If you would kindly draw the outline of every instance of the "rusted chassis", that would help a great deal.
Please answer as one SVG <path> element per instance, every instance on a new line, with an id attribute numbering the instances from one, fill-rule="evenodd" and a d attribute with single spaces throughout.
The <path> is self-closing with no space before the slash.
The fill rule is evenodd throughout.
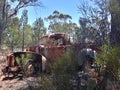
<path id="1" fill-rule="evenodd" d="M 41 72 L 42 70 L 42 56 L 39 54 L 32 52 L 15 52 L 7 56 L 7 65 L 2 71 L 5 76 L 7 74 L 9 78 L 9 74 L 17 75 L 20 74 L 27 76 L 30 76 L 35 75 Z"/>

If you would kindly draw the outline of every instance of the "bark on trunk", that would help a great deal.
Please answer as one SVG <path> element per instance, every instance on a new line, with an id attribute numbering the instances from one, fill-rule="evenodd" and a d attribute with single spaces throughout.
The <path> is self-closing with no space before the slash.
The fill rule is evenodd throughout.
<path id="1" fill-rule="evenodd" d="M 111 14 L 111 27 L 110 40 L 111 44 L 116 46 L 120 45 L 120 13 L 119 12 L 115 12 Z"/>

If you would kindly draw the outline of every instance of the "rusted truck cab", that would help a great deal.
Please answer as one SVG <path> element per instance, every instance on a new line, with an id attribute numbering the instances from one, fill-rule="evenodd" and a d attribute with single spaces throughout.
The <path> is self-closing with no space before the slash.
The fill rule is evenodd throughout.
<path id="1" fill-rule="evenodd" d="M 40 54 L 45 57 L 48 61 L 55 61 L 56 60 L 64 54 L 70 47 L 71 46 L 70 39 L 69 35 L 64 33 L 54 33 L 46 35 L 41 38 L 40 39 L 38 46 L 32 46 L 27 48 L 26 51 L 36 52 L 36 53 Z"/>
<path id="2" fill-rule="evenodd" d="M 70 42 L 70 38 L 68 34 L 60 33 L 52 33 L 54 34 L 50 34 L 45 36 L 40 39 L 39 45 L 41 46 L 40 49 L 40 53 L 46 57 L 48 61 L 49 60 L 54 60 L 52 61 L 56 60 L 64 54 L 69 48 L 71 44 Z"/>

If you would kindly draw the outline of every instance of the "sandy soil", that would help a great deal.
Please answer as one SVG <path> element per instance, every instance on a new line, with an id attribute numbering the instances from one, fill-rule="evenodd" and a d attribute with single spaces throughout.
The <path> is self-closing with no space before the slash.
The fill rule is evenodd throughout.
<path id="1" fill-rule="evenodd" d="M 41 79 L 40 77 L 35 77 L 23 78 L 19 78 L 17 77 L 13 79 L 12 77 L 10 78 L 5 78 L 4 74 L 3 76 L 1 69 L 2 71 L 2 67 L 3 69 L 6 65 L 6 63 L 5 59 L 1 58 L 0 59 L 0 90 L 40 90 L 40 84 L 39 83 Z"/>

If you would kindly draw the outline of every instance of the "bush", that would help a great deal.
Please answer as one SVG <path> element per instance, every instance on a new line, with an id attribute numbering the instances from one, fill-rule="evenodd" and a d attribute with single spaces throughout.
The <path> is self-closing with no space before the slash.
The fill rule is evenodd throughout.
<path id="1" fill-rule="evenodd" d="M 60 58 L 50 65 L 51 72 L 51 76 L 53 77 L 49 78 L 49 76 L 43 77 L 44 78 L 43 83 L 43 88 L 46 88 L 43 90 L 47 89 L 46 90 L 49 88 L 51 88 L 49 90 L 67 90 L 71 90 L 71 87 L 72 85 L 70 81 L 72 78 L 73 74 L 75 74 L 77 65 L 77 61 L 75 60 L 74 59 L 72 50 L 71 50 L 65 54 Z M 53 89 L 51 89 L 52 86 Z"/>
<path id="2" fill-rule="evenodd" d="M 40 84 L 41 86 L 41 90 L 56 90 L 55 85 L 53 83 L 53 77 L 46 75 L 41 75 L 41 80 Z"/>
<path id="3" fill-rule="evenodd" d="M 120 47 L 109 47 L 105 45 L 105 46 L 102 47 L 102 53 L 100 53 L 97 59 L 97 63 L 101 64 L 102 68 L 103 67 L 105 68 L 101 71 L 104 72 L 103 74 L 106 76 L 104 77 L 108 77 L 110 79 L 115 80 L 119 80 L 120 70 Z"/>
<path id="4" fill-rule="evenodd" d="M 51 69 L 53 74 L 54 73 L 56 75 L 69 74 L 74 74 L 76 70 L 77 62 L 74 58 L 73 56 L 73 52 L 71 51 L 67 53 L 66 53 L 58 60 L 54 63 L 53 62 Z"/>

